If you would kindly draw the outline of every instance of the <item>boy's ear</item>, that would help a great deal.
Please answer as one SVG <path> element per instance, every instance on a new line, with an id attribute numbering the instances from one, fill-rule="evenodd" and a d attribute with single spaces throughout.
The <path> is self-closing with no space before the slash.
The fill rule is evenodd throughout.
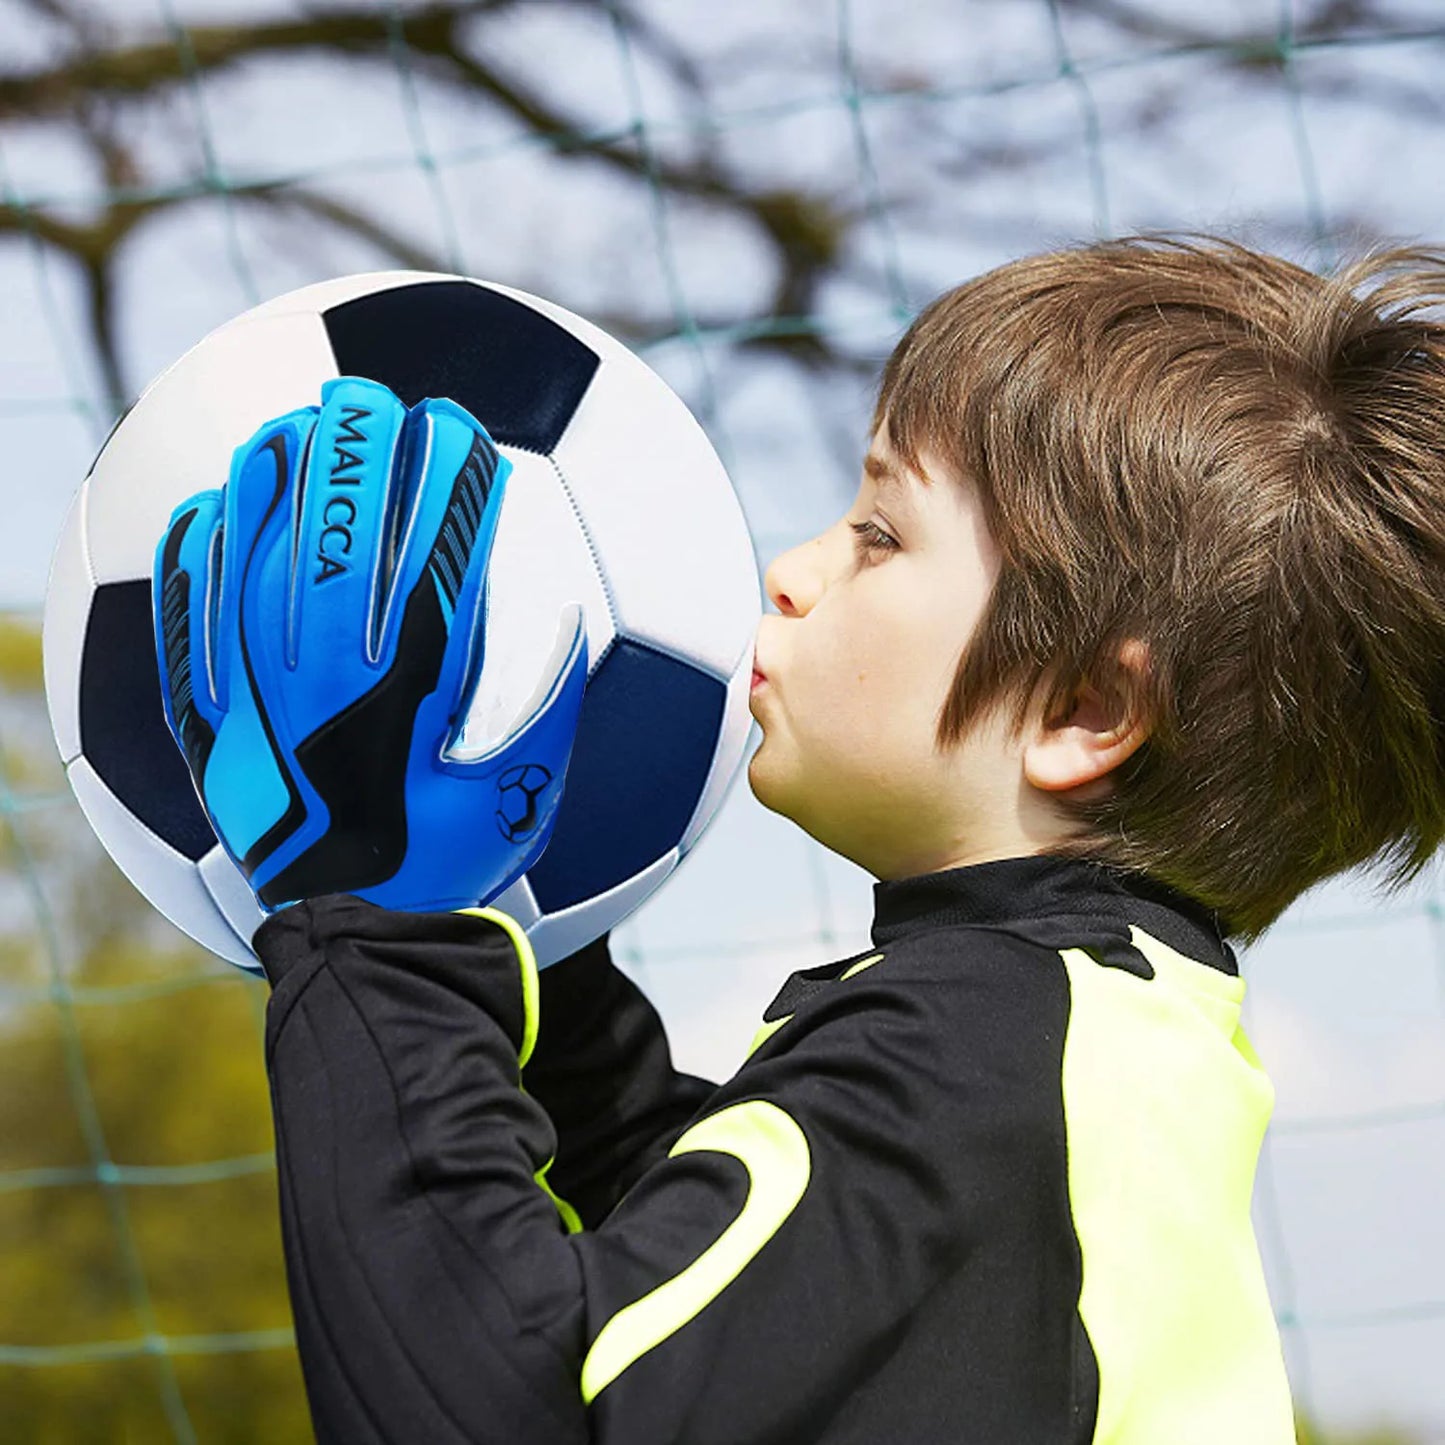
<path id="1" fill-rule="evenodd" d="M 1033 742 L 1026 747 L 1022 757 L 1024 776 L 1032 785 L 1048 792 L 1085 787 L 1090 795 L 1106 792 L 1113 782 L 1106 776 L 1144 743 L 1150 731 L 1146 721 L 1127 712 L 1123 699 L 1106 696 L 1087 683 L 1079 691 L 1067 716 L 1042 724 Z M 1128 639 L 1120 649 L 1120 663 L 1136 671 L 1147 666 L 1147 645 L 1138 639 Z"/>

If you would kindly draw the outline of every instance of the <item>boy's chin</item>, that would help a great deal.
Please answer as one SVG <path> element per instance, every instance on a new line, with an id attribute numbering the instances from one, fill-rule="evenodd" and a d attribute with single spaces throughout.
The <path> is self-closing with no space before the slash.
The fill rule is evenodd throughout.
<path id="1" fill-rule="evenodd" d="M 785 770 L 779 767 L 776 756 L 765 756 L 767 745 L 765 740 L 748 760 L 747 774 L 750 789 L 757 800 L 766 808 L 796 821 L 798 804 L 796 781 L 786 776 Z"/>
<path id="2" fill-rule="evenodd" d="M 812 806 L 812 796 L 797 775 L 777 765 L 777 759 L 762 757 L 760 748 L 748 762 L 748 779 L 750 788 L 755 798 L 768 810 L 788 819 L 824 845 L 835 848 L 835 841 L 823 834 L 817 809 Z"/>
<path id="3" fill-rule="evenodd" d="M 771 796 L 773 788 L 766 765 L 760 765 L 760 757 L 762 746 L 748 759 L 747 776 L 750 789 L 756 799 L 765 807 L 776 810 Z"/>

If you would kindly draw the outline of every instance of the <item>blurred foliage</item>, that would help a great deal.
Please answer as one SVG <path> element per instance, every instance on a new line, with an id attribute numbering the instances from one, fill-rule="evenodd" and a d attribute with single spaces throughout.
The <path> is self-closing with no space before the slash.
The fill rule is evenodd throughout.
<path id="1" fill-rule="evenodd" d="M 20 807 L 0 821 L 0 1236 L 0 1346 L 46 1350 L 126 1341 L 136 1353 L 127 1358 L 0 1364 L 0 1445 L 169 1442 L 177 1435 L 163 1405 L 167 1389 L 178 1394 L 196 1438 L 208 1445 L 310 1441 L 312 1434 L 295 1347 L 259 1349 L 223 1338 L 238 1332 L 289 1332 L 291 1321 L 280 1238 L 269 1097 L 262 1048 L 266 985 L 217 960 L 158 916 L 105 854 L 66 787 L 44 710 L 39 629 L 31 622 L 0 618 L 0 744 L 4 786 Z M 96 1154 L 123 1168 L 160 1169 L 228 1161 L 214 1178 L 183 1182 L 99 1182 Z M 207 1353 L 148 1354 L 137 1347 L 147 1334 L 144 1297 L 155 1332 L 186 1347 L 212 1338 Z M 57 797 L 32 810 L 22 806 L 34 794 Z"/>

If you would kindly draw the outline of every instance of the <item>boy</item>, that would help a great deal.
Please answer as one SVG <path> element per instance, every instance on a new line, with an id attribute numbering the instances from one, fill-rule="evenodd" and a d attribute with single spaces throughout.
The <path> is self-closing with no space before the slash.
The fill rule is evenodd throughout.
<path id="1" fill-rule="evenodd" d="M 1228 937 L 1251 942 L 1314 883 L 1389 851 L 1407 882 L 1445 838 L 1445 328 L 1415 313 L 1445 295 L 1445 258 L 1420 250 L 1369 258 L 1331 281 L 1226 241 L 1136 237 L 1024 259 L 943 294 L 916 319 L 884 367 L 861 488 L 844 518 L 770 565 L 751 706 L 764 735 L 748 771 L 757 798 L 877 876 L 870 948 L 788 978 L 736 1075 L 720 1086 L 673 1071 L 660 1019 L 610 961 L 605 937 L 537 977 L 522 931 L 495 910 L 411 914 L 336 893 L 282 908 L 254 937 L 272 985 L 267 1038 L 288 1273 L 309 1400 L 322 1445 L 408 1442 L 1011 1445 L 1284 1445 L 1294 1437 L 1284 1363 L 1249 1217 L 1253 1175 L 1274 1092 L 1238 1021 L 1244 987 Z"/>

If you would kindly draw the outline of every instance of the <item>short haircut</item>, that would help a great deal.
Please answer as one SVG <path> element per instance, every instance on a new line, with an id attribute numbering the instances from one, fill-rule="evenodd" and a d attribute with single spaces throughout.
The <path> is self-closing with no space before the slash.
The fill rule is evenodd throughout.
<path id="1" fill-rule="evenodd" d="M 1084 680 L 1151 722 L 1148 740 L 1112 772 L 1113 795 L 1088 802 L 1057 793 L 1050 800 L 1074 831 L 1048 851 L 1146 871 L 1212 908 L 1225 935 L 1253 943 L 1300 893 L 1336 873 L 1384 856 L 1391 893 L 1417 877 L 1445 838 L 1445 324 L 1419 313 L 1445 302 L 1445 250 L 1400 246 L 1366 252 L 1325 277 L 1217 235 L 1151 232 L 1020 258 L 945 292 L 919 313 L 884 366 L 871 427 L 917 473 L 925 449 L 974 489 L 1002 558 L 999 574 L 940 711 L 936 742 L 945 751 L 1001 707 L 1015 741 L 1030 718 L 1059 718 Z M 1149 662 L 1142 672 L 1119 665 L 1120 645 L 1142 638 Z"/>

